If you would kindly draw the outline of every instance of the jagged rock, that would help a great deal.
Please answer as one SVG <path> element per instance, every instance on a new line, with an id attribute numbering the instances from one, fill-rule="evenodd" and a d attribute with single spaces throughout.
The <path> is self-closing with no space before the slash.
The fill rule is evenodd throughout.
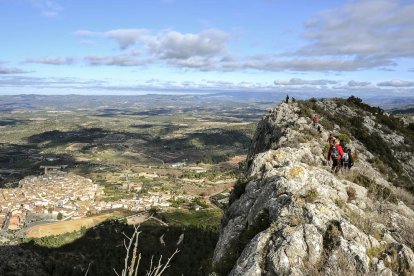
<path id="1" fill-rule="evenodd" d="M 324 163 L 324 147 L 328 133 L 324 131 L 320 134 L 314 131 L 309 118 L 299 117 L 298 104 L 287 104 L 283 103 L 262 119 L 253 138 L 247 159 L 246 175 L 250 181 L 246 184 L 245 192 L 230 205 L 225 214 L 221 234 L 214 253 L 213 266 L 217 267 L 230 266 L 230 270 L 219 272 L 234 275 L 311 275 L 318 273 L 325 275 L 393 275 L 397 273 L 414 271 L 414 253 L 396 233 L 400 233 L 398 224 L 407 223 L 414 218 L 414 212 L 402 202 L 392 203 L 382 199 L 377 201 L 370 190 L 354 183 L 348 178 L 352 173 L 335 176 Z M 352 141 L 352 147 L 362 150 L 358 157 L 360 161 L 352 170 L 373 180 L 381 186 L 392 187 L 391 183 L 366 160 L 373 157 L 359 141 Z M 354 116 L 358 113 L 348 107 L 341 106 L 341 111 L 349 116 Z M 336 109 L 337 105 L 329 101 L 322 103 L 325 109 Z M 371 117 L 365 116 L 365 123 L 374 129 L 376 124 Z"/>

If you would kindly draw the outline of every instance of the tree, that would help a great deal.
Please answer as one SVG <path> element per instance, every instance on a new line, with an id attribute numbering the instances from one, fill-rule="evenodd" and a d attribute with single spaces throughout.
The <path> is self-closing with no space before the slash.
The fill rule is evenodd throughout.
<path id="1" fill-rule="evenodd" d="M 60 211 L 57 216 L 58 221 L 59 220 L 62 220 L 63 219 L 63 215 Z"/>

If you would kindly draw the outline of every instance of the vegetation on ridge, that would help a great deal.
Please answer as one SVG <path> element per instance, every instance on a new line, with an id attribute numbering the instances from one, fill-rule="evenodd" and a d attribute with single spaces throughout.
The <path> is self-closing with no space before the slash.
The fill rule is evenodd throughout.
<path id="1" fill-rule="evenodd" d="M 403 187 L 414 193 L 414 186 L 407 175 L 400 162 L 395 156 L 395 151 L 409 152 L 414 153 L 414 131 L 410 127 L 406 125 L 396 116 L 386 114 L 384 110 L 379 107 L 372 107 L 367 104 L 363 103 L 361 99 L 352 96 L 347 99 L 336 98 L 331 101 L 337 106 L 332 110 L 326 108 L 323 103 L 326 100 L 322 99 L 320 103 L 317 99 L 312 99 L 305 101 L 298 101 L 300 108 L 300 115 L 310 118 L 315 114 L 319 114 L 321 117 L 320 123 L 327 131 L 334 131 L 334 125 L 339 125 L 341 133 L 336 136 L 346 143 L 350 141 L 350 136 L 356 139 L 360 142 L 375 156 L 372 162 L 383 173 L 387 175 L 391 182 L 397 186 Z M 370 131 L 364 124 L 364 116 L 374 117 L 377 128 L 381 126 L 380 130 L 387 134 L 394 132 L 398 133 L 404 136 L 405 142 L 399 149 L 387 143 L 378 131 Z M 351 117 L 343 112 L 340 111 L 343 106 L 348 107 L 355 111 L 357 115 Z"/>

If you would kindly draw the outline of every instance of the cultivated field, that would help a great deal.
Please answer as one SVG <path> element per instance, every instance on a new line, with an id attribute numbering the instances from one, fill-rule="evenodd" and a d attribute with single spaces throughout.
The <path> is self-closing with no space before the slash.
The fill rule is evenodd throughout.
<path id="1" fill-rule="evenodd" d="M 34 226 L 27 229 L 26 232 L 26 238 L 39 238 L 49 236 L 60 235 L 66 233 L 77 231 L 81 230 L 82 227 L 89 228 L 97 225 L 109 219 L 122 217 L 127 214 L 123 211 L 115 211 L 103 214 L 74 220 L 62 221 Z"/>

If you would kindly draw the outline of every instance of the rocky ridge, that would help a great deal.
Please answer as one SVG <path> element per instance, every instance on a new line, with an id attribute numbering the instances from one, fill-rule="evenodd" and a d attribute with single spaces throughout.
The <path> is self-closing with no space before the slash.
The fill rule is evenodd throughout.
<path id="1" fill-rule="evenodd" d="M 337 175 L 332 174 L 325 159 L 328 131 L 324 130 L 320 133 L 314 129 L 309 116 L 304 116 L 303 107 L 298 103 L 282 103 L 263 117 L 259 123 L 251 144 L 247 160 L 246 180 L 238 183 L 233 191 L 230 204 L 223 219 L 223 225 L 213 258 L 213 265 L 217 273 L 233 275 L 414 275 L 414 255 L 413 251 L 414 237 L 414 212 L 408 205 L 413 203 L 410 196 L 405 197 L 405 204 L 398 196 L 397 190 L 387 177 L 368 161 L 375 155 L 366 149 L 364 144 L 351 135 L 349 145 L 357 154 L 355 165 L 350 172 L 342 172 Z M 333 99 L 316 103 L 326 110 L 341 108 L 341 112 L 353 116 L 361 111 L 345 105 L 338 107 Z M 378 128 L 377 123 L 372 124 L 369 114 L 365 114 L 364 125 L 372 125 L 371 132 Z M 404 143 L 404 137 L 394 137 L 389 133 L 389 142 Z M 333 125 L 335 134 L 342 131 L 340 125 Z"/>

